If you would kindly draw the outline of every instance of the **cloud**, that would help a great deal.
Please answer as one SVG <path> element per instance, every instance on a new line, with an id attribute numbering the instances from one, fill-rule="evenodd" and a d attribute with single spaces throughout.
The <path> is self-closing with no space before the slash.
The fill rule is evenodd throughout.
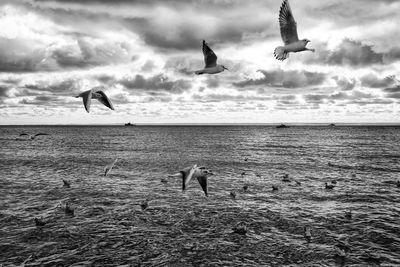
<path id="1" fill-rule="evenodd" d="M 24 84 L 23 88 L 34 91 L 41 92 L 50 92 L 54 94 L 63 95 L 68 95 L 73 94 L 79 91 L 79 84 L 77 80 L 73 79 L 65 79 L 67 80 L 57 81 L 48 81 L 46 80 L 42 81 L 38 81 L 34 83 L 30 84 Z"/>
<path id="2" fill-rule="evenodd" d="M 389 87 L 397 83 L 398 81 L 395 76 L 389 76 L 382 78 L 381 78 L 376 75 L 372 73 L 369 74 L 364 76 L 360 79 L 362 86 L 373 88 L 380 88 Z"/>
<path id="3" fill-rule="evenodd" d="M 88 37 L 84 38 L 79 38 L 76 43 L 59 47 L 52 52 L 51 56 L 58 64 L 61 68 L 68 67 L 80 68 L 92 66 L 107 65 L 119 63 L 125 63 L 130 62 L 131 58 L 130 52 L 127 44 L 123 43 L 114 43 L 109 41 L 92 39 Z"/>
<path id="4" fill-rule="evenodd" d="M 189 81 L 181 79 L 171 81 L 170 79 L 162 74 L 160 74 L 147 78 L 139 74 L 134 77 L 126 77 L 117 81 L 120 84 L 131 91 L 134 89 L 148 91 L 163 91 L 175 94 L 179 94 L 191 88 L 191 84 Z"/>
<path id="5" fill-rule="evenodd" d="M 344 91 L 348 91 L 354 89 L 355 85 L 356 85 L 357 81 L 355 78 L 351 78 L 335 76 L 333 78 L 335 81 L 337 85 L 340 89 Z"/>
<path id="6" fill-rule="evenodd" d="M 301 70 L 285 71 L 281 69 L 269 71 L 263 70 L 259 70 L 263 75 L 264 77 L 257 79 L 249 79 L 239 82 L 233 83 L 233 85 L 240 88 L 252 86 L 270 86 L 274 87 L 295 88 L 320 85 L 323 84 L 326 79 L 327 75 L 324 73 L 317 72 L 313 72 Z"/>

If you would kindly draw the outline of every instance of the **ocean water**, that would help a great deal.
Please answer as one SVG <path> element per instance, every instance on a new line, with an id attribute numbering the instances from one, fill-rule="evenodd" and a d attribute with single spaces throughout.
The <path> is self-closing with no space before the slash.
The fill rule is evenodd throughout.
<path id="1" fill-rule="evenodd" d="M 202 127 L 198 126 L 144 127 L 45 127 L 0 127 L 0 266 L 134 266 L 373 266 L 375 258 L 379 258 L 382 266 L 400 266 L 400 188 L 395 184 L 400 178 L 400 127 L 295 127 L 280 129 L 273 127 Z M 209 178 L 209 198 L 205 196 L 196 180 L 192 180 L 186 193 L 181 192 L 181 180 L 168 177 L 168 183 L 161 183 L 161 179 L 193 164 L 205 165 L 216 174 Z M 335 245 L 347 239 L 349 250 L 345 258 L 335 257 Z M 27 141 L 16 140 L 22 132 L 34 134 L 41 132 L 49 134 Z M 104 167 L 116 158 L 120 159 L 108 177 L 103 176 Z M 303 231 L 305 225 L 311 229 L 312 238 L 309 244 L 304 240 Z M 247 233 L 242 235 L 232 232 L 235 225 L 245 225 Z M 74 218 L 64 213 L 66 202 L 76 210 Z M 47 224 L 42 227 L 35 227 L 34 217 L 41 217 Z M 338 185 L 332 190 L 326 190 L 324 183 L 336 180 Z M 149 199 L 149 207 L 143 212 L 139 204 L 145 199 Z M 282 181 L 284 173 L 295 179 L 288 184 Z M 63 179 L 71 181 L 71 188 L 63 188 Z M 238 193 L 236 199 L 231 199 L 229 194 L 232 189 Z M 345 211 L 352 210 L 352 219 L 345 219 Z M 271 191 L 271 185 L 279 186 L 279 191 Z M 250 186 L 247 191 L 242 190 L 244 185 Z"/>

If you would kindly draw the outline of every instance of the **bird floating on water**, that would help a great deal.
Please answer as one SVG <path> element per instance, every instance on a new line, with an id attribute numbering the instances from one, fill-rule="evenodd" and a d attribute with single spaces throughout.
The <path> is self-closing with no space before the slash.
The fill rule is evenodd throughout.
<path id="1" fill-rule="evenodd" d="M 44 133 L 38 133 L 34 135 L 29 134 L 25 133 L 22 133 L 18 136 L 22 137 L 20 136 L 25 136 L 25 138 L 17 138 L 17 140 L 33 140 L 38 136 L 48 135 L 50 134 Z"/>
<path id="2" fill-rule="evenodd" d="M 74 209 L 69 206 L 69 203 L 66 203 L 65 209 L 65 213 L 66 215 L 70 215 L 70 216 L 74 217 Z"/>
<path id="3" fill-rule="evenodd" d="M 335 187 L 333 184 L 328 184 L 326 181 L 325 183 L 325 189 L 331 190 L 332 189 Z"/>
<path id="4" fill-rule="evenodd" d="M 63 187 L 70 188 L 70 182 L 64 179 L 62 180 L 63 182 Z"/>
<path id="5" fill-rule="evenodd" d="M 352 218 L 352 212 L 350 209 L 349 211 L 345 211 L 345 217 L 347 220 L 351 220 Z"/>
<path id="6" fill-rule="evenodd" d="M 278 191 L 279 189 L 279 187 L 275 185 L 272 185 L 272 191 Z"/>
<path id="7" fill-rule="evenodd" d="M 246 192 L 248 191 L 249 186 L 248 185 L 244 185 L 243 187 L 243 191 Z"/>
<path id="8" fill-rule="evenodd" d="M 305 39 L 299 40 L 297 30 L 297 24 L 293 16 L 288 0 L 283 0 L 280 10 L 279 15 L 279 20 L 281 37 L 285 46 L 280 46 L 274 49 L 274 54 L 275 58 L 282 61 L 289 57 L 289 52 L 295 52 L 293 53 L 304 51 L 310 51 L 315 52 L 315 49 L 306 48 L 306 46 L 311 40 Z"/>
<path id="9" fill-rule="evenodd" d="M 178 173 L 173 175 L 168 176 L 171 177 L 178 177 L 182 178 L 182 191 L 186 190 L 188 184 L 192 178 L 196 178 L 198 181 L 204 192 L 207 197 L 208 195 L 208 177 L 215 174 L 212 171 L 203 166 L 199 167 L 197 165 L 193 165 L 195 166 L 185 168 Z"/>
<path id="10" fill-rule="evenodd" d="M 237 225 L 232 228 L 233 232 L 237 234 L 244 235 L 246 235 L 247 231 L 247 228 L 245 224 L 243 223 L 238 223 Z"/>
<path id="11" fill-rule="evenodd" d="M 311 241 L 311 231 L 309 227 L 307 226 L 305 226 L 304 229 L 304 235 L 303 233 L 305 240 L 306 238 L 307 243 L 310 243 Z"/>
<path id="12" fill-rule="evenodd" d="M 229 70 L 223 65 L 221 65 L 217 64 L 217 56 L 204 40 L 203 39 L 203 44 L 202 49 L 204 57 L 205 66 L 203 69 L 195 71 L 195 74 L 199 75 L 204 74 L 216 74 L 224 71 L 225 70 Z"/>
<path id="13" fill-rule="evenodd" d="M 147 209 L 149 205 L 149 201 L 146 199 L 144 200 L 140 203 L 140 205 L 142 210 L 146 210 Z"/>
<path id="14" fill-rule="evenodd" d="M 101 90 L 99 89 L 102 87 L 96 87 L 81 93 L 75 98 L 83 97 L 83 103 L 85 108 L 88 113 L 90 112 L 91 100 L 92 98 L 97 100 L 112 110 L 114 110 L 112 103 L 105 93 Z"/>
<path id="15" fill-rule="evenodd" d="M 41 219 L 43 218 L 36 218 L 35 216 L 34 221 L 36 226 L 39 227 L 43 226 L 47 223 Z"/>
<path id="16" fill-rule="evenodd" d="M 105 165 L 104 172 L 104 176 L 107 176 L 111 171 L 114 166 L 118 160 L 117 157 L 113 162 L 106 166 Z"/>
<path id="17" fill-rule="evenodd" d="M 336 185 L 337 183 L 337 181 L 336 180 L 332 180 L 331 183 L 332 184 Z"/>
<path id="18" fill-rule="evenodd" d="M 285 182 L 291 182 L 291 180 L 289 176 L 289 174 L 284 174 L 283 177 L 282 181 Z"/>
<path id="19" fill-rule="evenodd" d="M 236 197 L 236 193 L 233 189 L 230 193 L 230 197 L 233 199 L 237 198 Z"/>

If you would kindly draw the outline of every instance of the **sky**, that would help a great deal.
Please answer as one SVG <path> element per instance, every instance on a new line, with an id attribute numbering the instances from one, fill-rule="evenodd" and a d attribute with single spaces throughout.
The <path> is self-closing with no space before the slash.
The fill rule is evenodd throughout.
<path id="1" fill-rule="evenodd" d="M 137 123 L 344 123 L 400 123 L 400 0 L 289 0 L 297 25 L 299 38 L 312 40 L 307 47 L 316 49 L 315 53 L 309 52 L 293 53 L 283 62 L 276 60 L 273 55 L 274 48 L 282 44 L 279 27 L 278 16 L 281 0 L 39 0 L 0 0 L 0 124 L 109 124 L 130 122 Z M 207 41 L 218 57 L 218 62 L 230 69 L 216 75 L 195 75 L 194 71 L 203 68 L 204 64 L 201 47 L 203 39 Z M 95 87 L 101 87 L 113 103 L 115 111 L 109 109 L 96 100 L 92 101 L 90 114 L 86 112 L 81 99 L 73 96 Z"/>

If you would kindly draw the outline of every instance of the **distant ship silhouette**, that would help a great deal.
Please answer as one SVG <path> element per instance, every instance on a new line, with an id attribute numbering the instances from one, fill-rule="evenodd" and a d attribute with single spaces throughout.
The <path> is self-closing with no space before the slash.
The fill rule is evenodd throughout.
<path id="1" fill-rule="evenodd" d="M 129 122 L 124 124 L 126 125 L 124 126 L 136 126 L 136 125 Z"/>
<path id="2" fill-rule="evenodd" d="M 276 126 L 276 128 L 288 128 L 290 127 L 284 124 L 279 124 L 281 125 Z"/>
<path id="3" fill-rule="evenodd" d="M 337 126 L 333 123 L 332 123 L 328 126 L 333 127 Z"/>

